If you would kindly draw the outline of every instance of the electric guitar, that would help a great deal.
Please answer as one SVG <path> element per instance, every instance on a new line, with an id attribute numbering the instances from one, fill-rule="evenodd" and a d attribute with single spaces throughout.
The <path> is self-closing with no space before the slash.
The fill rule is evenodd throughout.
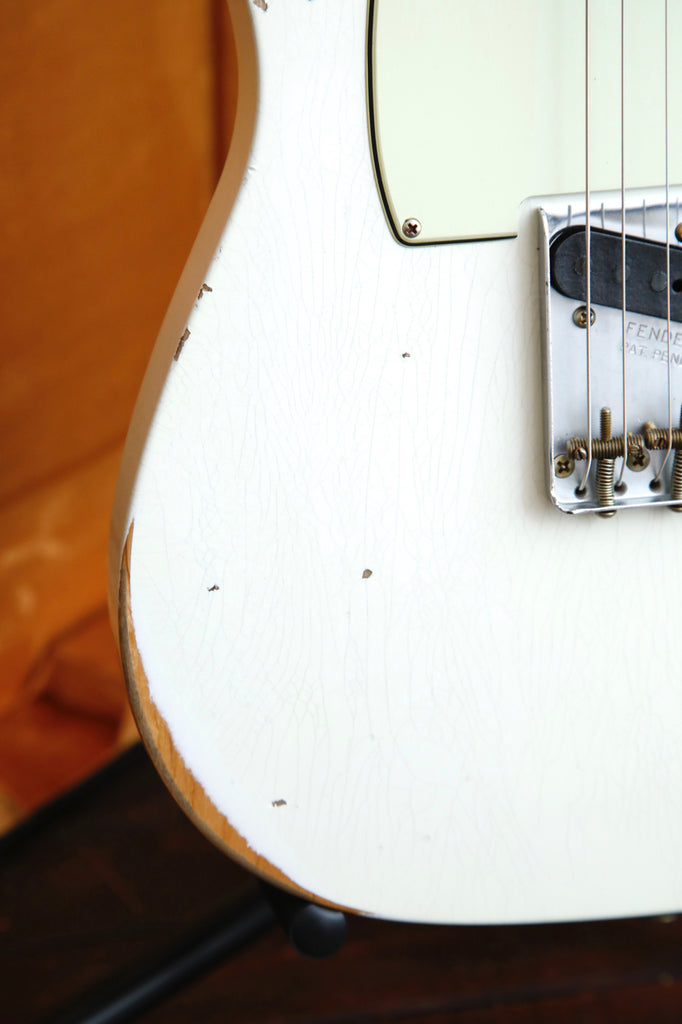
<path id="1" fill-rule="evenodd" d="M 236 127 L 226 170 L 155 347 L 125 450 L 113 518 L 110 589 L 130 695 L 143 736 L 165 781 L 199 827 L 225 850 L 265 878 L 325 903 L 387 918 L 458 923 L 545 921 L 673 912 L 682 906 L 682 642 L 678 601 L 682 569 L 682 502 L 682 229 L 676 180 L 682 180 L 681 83 L 682 3 L 672 0 L 569 0 L 229 0 L 240 77 Z"/>

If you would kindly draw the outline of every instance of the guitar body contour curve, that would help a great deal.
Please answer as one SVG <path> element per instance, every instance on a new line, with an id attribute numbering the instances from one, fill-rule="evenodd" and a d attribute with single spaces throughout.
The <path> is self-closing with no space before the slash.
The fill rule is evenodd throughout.
<path id="1" fill-rule="evenodd" d="M 264 877 L 325 902 L 392 919 L 466 923 L 545 921 L 672 912 L 682 904 L 682 761 L 677 592 L 682 570 L 682 518 L 661 509 L 638 509 L 607 520 L 559 513 L 546 495 L 537 210 L 531 203 L 520 208 L 518 238 L 415 247 L 397 243 L 381 205 L 368 138 L 365 89 L 366 0 L 272 0 L 266 8 L 230 0 L 241 75 L 236 135 L 226 174 L 157 343 L 127 443 L 114 513 L 111 591 L 131 699 L 145 740 L 166 782 L 197 823 L 216 842 Z M 235 200 L 221 239 L 216 226 Z"/>

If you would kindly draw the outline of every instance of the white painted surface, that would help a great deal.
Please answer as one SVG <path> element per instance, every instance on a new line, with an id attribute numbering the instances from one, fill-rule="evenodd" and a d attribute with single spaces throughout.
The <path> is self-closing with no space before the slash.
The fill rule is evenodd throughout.
<path id="1" fill-rule="evenodd" d="M 253 7 L 261 64 L 261 114 L 247 179 L 189 326 L 191 333 L 169 375 L 148 436 L 126 521 L 135 520 L 131 583 L 133 621 L 151 693 L 189 767 L 240 834 L 298 884 L 332 901 L 385 917 L 450 922 L 531 921 L 675 911 L 682 905 L 682 710 L 679 697 L 678 585 L 682 568 L 681 516 L 637 511 L 609 521 L 558 514 L 544 493 L 541 370 L 535 215 L 522 211 L 519 240 L 409 249 L 392 240 L 380 208 L 368 154 L 364 102 L 364 0 L 272 0 L 266 13 Z M 141 412 L 132 429 L 131 451 L 146 426 Z"/>
<path id="2" fill-rule="evenodd" d="M 518 204 L 530 195 L 576 192 L 584 188 L 585 34 L 585 0 L 376 0 L 376 52 L 377 118 L 384 177 L 397 230 L 408 216 L 420 218 L 423 230 L 419 240 L 515 235 Z M 665 183 L 665 10 L 663 0 L 625 0 L 626 70 L 626 182 L 630 188 Z M 590 57 L 591 183 L 594 190 L 620 188 L 621 0 L 590 0 Z M 676 57 L 682 46 L 682 3 L 669 3 L 669 74 L 670 110 L 679 110 L 682 99 L 682 64 Z M 682 180 L 682 132 L 672 131 L 670 141 L 672 180 Z"/>

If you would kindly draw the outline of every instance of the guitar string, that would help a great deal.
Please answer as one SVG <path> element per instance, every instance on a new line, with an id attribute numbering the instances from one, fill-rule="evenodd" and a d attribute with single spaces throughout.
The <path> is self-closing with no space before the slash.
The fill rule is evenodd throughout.
<path id="1" fill-rule="evenodd" d="M 664 64 L 665 74 L 665 205 L 666 231 L 666 301 L 667 323 L 667 381 L 668 403 L 668 443 L 664 458 L 651 486 L 656 488 L 660 485 L 661 477 L 671 454 L 672 446 L 672 390 L 671 345 L 670 341 L 671 329 L 671 298 L 670 227 L 670 186 L 669 163 L 669 19 L 668 0 L 664 0 L 665 28 Z"/>
<path id="2" fill-rule="evenodd" d="M 590 63 L 589 0 L 585 0 L 585 256 L 586 278 L 586 324 L 587 406 L 587 452 L 586 465 L 582 479 L 576 491 L 579 496 L 584 495 L 592 463 L 592 389 L 591 366 L 591 241 L 590 218 L 590 121 L 589 110 L 590 88 Z"/>
<path id="3" fill-rule="evenodd" d="M 591 235 L 590 212 L 590 142 L 589 97 L 590 64 L 589 53 L 589 0 L 585 0 L 585 181 L 586 311 L 587 411 L 588 448 L 585 472 L 577 491 L 584 494 L 592 462 L 591 306 Z M 667 350 L 668 441 L 664 459 L 650 486 L 657 488 L 672 451 L 672 383 L 671 348 L 671 306 L 670 215 L 669 130 L 669 13 L 668 0 L 664 0 L 664 43 L 665 95 L 664 106 L 665 128 L 665 207 L 666 229 L 666 298 Z M 627 390 L 626 313 L 626 245 L 625 214 L 625 88 L 624 80 L 625 56 L 625 23 L 624 0 L 621 0 L 621 272 L 622 302 L 621 306 L 622 354 L 623 434 L 623 461 L 616 488 L 622 486 L 627 456 Z"/>
<path id="4" fill-rule="evenodd" d="M 615 487 L 616 491 L 622 491 L 624 487 L 623 479 L 626 467 L 628 446 L 627 437 L 627 357 L 626 334 L 626 218 L 625 195 L 625 0 L 621 0 L 621 279 L 622 299 L 621 308 L 622 350 L 622 405 L 623 427 L 623 452 L 621 470 Z"/>

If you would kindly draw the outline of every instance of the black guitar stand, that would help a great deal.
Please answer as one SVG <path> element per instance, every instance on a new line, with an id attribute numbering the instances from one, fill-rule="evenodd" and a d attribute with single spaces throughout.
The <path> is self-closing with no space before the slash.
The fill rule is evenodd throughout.
<path id="1" fill-rule="evenodd" d="M 182 946 L 162 959 L 149 964 L 134 974 L 116 979 L 104 987 L 87 994 L 81 1000 L 47 1019 L 45 1024 L 123 1024 L 131 1021 L 214 968 L 229 956 L 240 951 L 266 931 L 275 921 L 279 921 L 292 945 L 301 955 L 315 959 L 328 958 L 340 950 L 346 940 L 347 926 L 344 914 L 309 902 L 260 881 L 257 887 L 225 916 L 210 923 L 186 939 Z"/>

